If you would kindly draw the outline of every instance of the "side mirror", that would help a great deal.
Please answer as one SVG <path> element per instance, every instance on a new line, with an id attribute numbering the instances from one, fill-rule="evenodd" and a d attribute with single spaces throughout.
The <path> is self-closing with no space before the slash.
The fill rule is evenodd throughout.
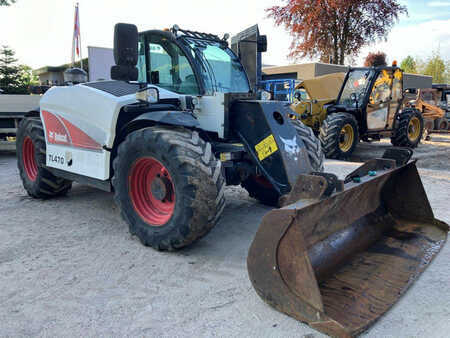
<path id="1" fill-rule="evenodd" d="M 130 24 L 119 23 L 115 25 L 114 34 L 114 58 L 116 65 L 111 68 L 111 78 L 115 80 L 130 81 L 136 81 L 138 77 L 138 71 L 136 67 L 138 58 L 138 33 L 136 25 Z"/>
<path id="2" fill-rule="evenodd" d="M 266 52 L 267 50 L 267 36 L 265 35 L 261 35 L 258 37 L 257 46 L 257 52 Z"/>

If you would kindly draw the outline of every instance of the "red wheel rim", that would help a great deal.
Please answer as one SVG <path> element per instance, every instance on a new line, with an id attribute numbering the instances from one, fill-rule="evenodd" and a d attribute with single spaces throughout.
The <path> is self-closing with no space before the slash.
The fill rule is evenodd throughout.
<path id="1" fill-rule="evenodd" d="M 34 145 L 32 139 L 28 136 L 26 136 L 23 143 L 22 152 L 22 158 L 25 171 L 28 177 L 31 181 L 35 181 L 37 178 L 38 170 L 35 155 Z"/>
<path id="2" fill-rule="evenodd" d="M 274 189 L 273 188 L 272 184 L 268 181 L 266 177 L 262 175 L 257 175 L 259 176 L 254 176 L 255 178 L 255 182 L 256 182 L 261 186 L 265 188 L 272 189 Z"/>
<path id="3" fill-rule="evenodd" d="M 175 204 L 175 191 L 173 182 L 167 168 L 157 160 L 151 157 L 145 157 L 137 160 L 131 168 L 129 176 L 129 193 L 134 209 L 145 222 L 152 226 L 161 226 L 167 223 L 173 215 Z"/>

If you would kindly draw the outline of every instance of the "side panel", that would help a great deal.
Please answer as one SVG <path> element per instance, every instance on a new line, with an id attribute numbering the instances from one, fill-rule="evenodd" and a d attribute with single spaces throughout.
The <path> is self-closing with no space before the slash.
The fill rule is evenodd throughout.
<path id="1" fill-rule="evenodd" d="M 111 147 L 114 141 L 116 120 L 121 106 L 135 101 L 134 95 L 118 97 L 96 89 L 81 85 L 51 88 L 42 98 L 40 104 L 41 118 L 43 122 L 47 146 L 47 155 L 46 164 L 51 167 L 102 180 L 109 180 L 110 154 L 104 147 Z"/>
<path id="2" fill-rule="evenodd" d="M 107 151 L 88 151 L 78 148 L 56 144 L 47 144 L 47 149 L 46 151 L 47 155 L 46 162 L 47 166 L 59 169 L 81 175 L 102 180 L 107 180 L 109 177 L 109 171 L 110 153 Z"/>
<path id="3" fill-rule="evenodd" d="M 194 113 L 195 117 L 197 118 L 200 125 L 201 129 L 213 132 L 217 132 L 220 138 L 224 138 L 224 116 L 225 112 L 224 99 L 224 93 L 216 93 L 212 96 L 204 96 L 198 98 L 199 104 L 195 106 Z"/>

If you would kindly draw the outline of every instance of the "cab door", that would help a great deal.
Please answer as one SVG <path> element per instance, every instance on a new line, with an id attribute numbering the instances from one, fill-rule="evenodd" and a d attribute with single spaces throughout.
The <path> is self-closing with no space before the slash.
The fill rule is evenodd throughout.
<path id="1" fill-rule="evenodd" d="M 390 130 L 394 128 L 394 123 L 396 114 L 402 106 L 403 102 L 403 73 L 400 69 L 396 69 L 393 73 L 391 72 L 392 77 L 391 100 L 389 104 L 389 111 L 386 129 Z"/>
<path id="2" fill-rule="evenodd" d="M 158 86 L 173 92 L 180 94 L 199 95 L 199 87 L 192 67 L 182 49 L 174 42 L 162 35 L 156 34 L 146 34 L 144 40 L 147 59 L 147 81 Z"/>
<path id="3" fill-rule="evenodd" d="M 367 126 L 369 131 L 385 130 L 389 124 L 389 117 L 391 113 L 390 105 L 392 90 L 392 72 L 387 70 L 382 70 L 379 74 L 373 86 L 367 107 Z"/>

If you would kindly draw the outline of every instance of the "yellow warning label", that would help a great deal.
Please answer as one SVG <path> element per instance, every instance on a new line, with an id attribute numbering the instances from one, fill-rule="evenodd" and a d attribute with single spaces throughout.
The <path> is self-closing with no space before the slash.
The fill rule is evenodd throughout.
<path id="1" fill-rule="evenodd" d="M 267 137 L 257 144 L 255 145 L 255 149 L 258 155 L 259 160 L 261 161 L 263 160 L 278 150 L 278 148 L 273 135 L 272 134 Z"/>

